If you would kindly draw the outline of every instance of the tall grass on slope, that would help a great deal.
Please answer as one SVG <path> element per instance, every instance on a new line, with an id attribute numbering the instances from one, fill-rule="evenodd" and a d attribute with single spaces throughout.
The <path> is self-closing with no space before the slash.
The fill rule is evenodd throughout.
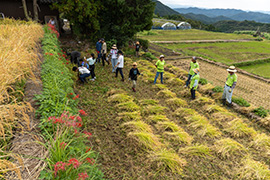
<path id="1" fill-rule="evenodd" d="M 178 152 L 181 154 L 185 154 L 193 156 L 197 156 L 202 157 L 211 156 L 211 150 L 208 146 L 204 145 L 202 145 L 196 144 L 196 145 L 185 147 L 184 148 L 180 148 Z"/>
<path id="2" fill-rule="evenodd" d="M 236 173 L 237 179 L 246 180 L 266 180 L 270 179 L 270 173 L 269 166 L 262 162 L 256 161 L 250 158 L 246 158 L 248 159 L 243 159 L 241 163 L 242 166 L 237 168 L 236 169 Z"/>
<path id="3" fill-rule="evenodd" d="M 239 119 L 236 119 L 234 120 L 230 122 L 229 122 L 227 126 L 228 126 L 224 131 L 228 132 L 232 137 L 236 137 L 240 138 L 247 137 L 254 137 L 257 133 L 252 127 L 248 127 L 247 124 L 243 123 L 243 121 Z"/>
<path id="4" fill-rule="evenodd" d="M 155 151 L 150 153 L 149 158 L 151 160 L 158 172 L 169 171 L 179 174 L 183 174 L 183 169 L 182 169 L 187 163 L 185 159 L 179 157 L 176 153 L 169 151 L 165 149 L 161 149 L 160 151 Z"/>
<path id="5" fill-rule="evenodd" d="M 127 122 L 121 125 L 122 126 L 130 129 L 130 131 L 137 132 L 143 132 L 152 133 L 152 130 L 150 126 L 142 121 L 129 121 L 131 122 Z"/>
<path id="6" fill-rule="evenodd" d="M 263 133 L 262 134 L 258 134 L 254 137 L 252 143 L 251 141 L 250 146 L 254 147 L 255 149 L 267 154 L 268 155 L 270 155 L 270 136 L 267 135 Z"/>

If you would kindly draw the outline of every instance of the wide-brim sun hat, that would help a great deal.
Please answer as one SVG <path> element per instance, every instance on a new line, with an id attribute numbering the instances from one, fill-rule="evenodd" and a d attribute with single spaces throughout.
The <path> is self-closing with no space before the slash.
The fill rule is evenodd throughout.
<path id="1" fill-rule="evenodd" d="M 196 68 L 192 70 L 196 73 L 199 73 L 200 70 L 197 68 Z"/>
<path id="2" fill-rule="evenodd" d="M 234 67 L 236 66 L 231 66 L 226 70 L 229 72 L 237 72 L 236 68 Z"/>
<path id="3" fill-rule="evenodd" d="M 117 46 L 115 44 L 111 47 L 114 49 L 117 49 Z"/>
<path id="4" fill-rule="evenodd" d="M 164 55 L 160 55 L 159 59 L 160 58 L 164 58 Z"/>
<path id="5" fill-rule="evenodd" d="M 131 65 L 136 66 L 137 66 L 137 63 L 135 62 Z"/>

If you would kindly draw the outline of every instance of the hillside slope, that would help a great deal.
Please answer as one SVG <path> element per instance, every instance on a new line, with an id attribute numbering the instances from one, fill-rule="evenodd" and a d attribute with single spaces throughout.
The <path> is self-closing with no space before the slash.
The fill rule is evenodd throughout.
<path id="1" fill-rule="evenodd" d="M 151 0 L 156 3 L 156 7 L 155 8 L 154 13 L 160 16 L 164 16 L 171 15 L 179 14 L 178 12 L 165 5 L 159 1 L 157 0 Z"/>

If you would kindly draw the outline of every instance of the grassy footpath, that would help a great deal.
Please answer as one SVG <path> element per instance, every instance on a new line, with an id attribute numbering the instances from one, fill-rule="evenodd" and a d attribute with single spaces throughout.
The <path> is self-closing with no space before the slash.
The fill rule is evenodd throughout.
<path id="1" fill-rule="evenodd" d="M 155 68 L 151 62 L 143 60 L 138 61 L 138 67 L 144 75 L 138 78 L 138 86 L 136 94 L 131 91 L 131 82 L 127 81 L 127 75 L 133 61 L 126 57 L 124 71 L 126 81 L 122 82 L 114 77 L 110 66 L 103 67 L 99 63 L 96 68 L 97 80 L 84 85 L 78 85 L 75 90 L 82 98 L 78 105 L 87 112 L 86 126 L 88 131 L 93 132 L 94 149 L 100 153 L 103 171 L 107 179 L 261 179 L 270 178 L 269 161 L 266 154 L 270 151 L 269 141 L 270 142 L 269 132 L 246 119 L 221 107 L 210 98 L 198 94 L 197 100 L 191 102 L 189 91 L 182 88 L 184 82 L 178 78 L 186 72 L 172 66 L 170 68 L 174 69 L 175 74 L 165 72 L 165 85 L 153 85 Z"/>

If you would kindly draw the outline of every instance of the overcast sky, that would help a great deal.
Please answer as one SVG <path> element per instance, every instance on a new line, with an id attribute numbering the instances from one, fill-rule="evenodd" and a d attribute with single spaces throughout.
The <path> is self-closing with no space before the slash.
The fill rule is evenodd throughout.
<path id="1" fill-rule="evenodd" d="M 208 8 L 218 8 L 227 9 L 225 8 L 239 9 L 253 11 L 270 11 L 270 0 L 158 0 L 165 4 L 171 7 L 173 7 L 170 5 L 181 5 L 193 7 Z"/>

